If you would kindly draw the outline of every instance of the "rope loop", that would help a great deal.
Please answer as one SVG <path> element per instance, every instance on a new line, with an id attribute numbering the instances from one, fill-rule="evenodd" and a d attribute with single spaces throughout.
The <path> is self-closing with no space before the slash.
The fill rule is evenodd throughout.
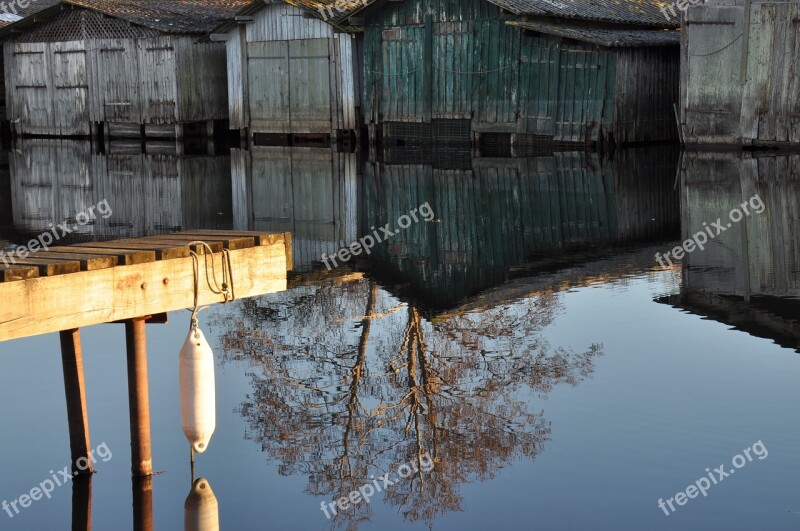
<path id="1" fill-rule="evenodd" d="M 187 245 L 201 245 L 204 249 L 204 266 L 207 286 L 212 293 L 223 296 L 222 304 L 235 300 L 234 283 L 232 272 L 230 253 L 228 249 L 223 249 L 221 258 L 222 278 L 222 284 L 217 280 L 214 255 L 212 249 L 205 241 L 192 241 Z M 199 326 L 197 316 L 199 312 L 208 308 L 210 306 L 199 307 L 200 274 L 199 255 L 193 251 L 190 251 L 193 266 L 194 286 L 194 308 L 191 315 L 190 330 L 195 332 L 195 338 L 199 337 Z M 209 276 L 209 254 L 211 258 L 211 273 Z"/>

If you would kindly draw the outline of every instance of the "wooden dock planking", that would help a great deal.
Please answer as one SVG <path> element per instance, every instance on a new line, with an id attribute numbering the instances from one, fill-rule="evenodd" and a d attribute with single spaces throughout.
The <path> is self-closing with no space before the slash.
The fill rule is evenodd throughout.
<path id="1" fill-rule="evenodd" d="M 3 264 L 0 264 L 0 282 L 7 282 L 23 280 L 34 278 L 39 276 L 39 268 L 36 266 L 25 266 L 11 265 L 7 266 Z"/>
<path id="2" fill-rule="evenodd" d="M 287 262 L 291 271 L 293 262 L 292 255 L 291 232 L 277 233 L 265 233 L 254 231 L 236 231 L 214 230 L 194 230 L 192 231 L 183 231 L 173 236 L 183 235 L 200 240 L 209 241 L 223 241 L 226 236 L 249 238 L 254 238 L 254 245 L 270 245 L 279 241 L 283 241 L 287 242 Z M 223 240 L 210 240 L 213 238 L 223 238 Z"/>
<path id="3" fill-rule="evenodd" d="M 47 277 L 63 275 L 80 272 L 81 268 L 81 261 L 73 260 L 60 260 L 40 257 L 42 253 L 38 253 L 25 259 L 16 259 L 15 263 L 22 266 L 35 266 L 39 268 L 39 277 Z"/>
<path id="4" fill-rule="evenodd" d="M 135 243 L 153 243 L 167 245 L 176 245 L 180 244 L 189 246 L 190 250 L 199 255 L 206 254 L 206 248 L 201 244 L 191 244 L 196 238 L 174 234 L 169 234 L 151 237 L 126 240 Z M 217 253 L 223 251 L 223 241 L 208 241 L 207 243 L 213 253 Z"/>
<path id="5" fill-rule="evenodd" d="M 91 253 L 52 251 L 47 250 L 37 253 L 36 257 L 56 260 L 75 261 L 80 261 L 81 271 L 91 271 L 99 269 L 103 269 L 117 266 L 119 261 L 118 256 L 108 255 L 96 255 Z"/>
<path id="6" fill-rule="evenodd" d="M 190 251 L 188 245 L 167 244 L 161 244 L 153 242 L 149 243 L 145 242 L 130 242 L 126 240 L 115 240 L 117 241 L 99 242 L 94 242 L 90 244 L 78 244 L 77 247 L 85 246 L 87 247 L 112 249 L 150 251 L 154 252 L 157 260 L 166 260 L 178 258 L 184 258 L 190 256 Z"/>
<path id="7" fill-rule="evenodd" d="M 214 242 L 218 242 L 222 243 L 224 249 L 232 250 L 256 247 L 256 242 L 254 236 L 238 235 L 233 235 L 225 231 L 228 235 L 214 234 L 208 234 L 192 231 L 177 233 L 181 236 L 189 237 L 199 241 Z"/>
<path id="8" fill-rule="evenodd" d="M 0 299 L 16 301 L 0 308 L 0 341 L 163 313 L 193 306 L 194 280 L 192 259 L 188 254 L 188 241 L 164 245 L 163 235 L 151 238 L 139 238 L 136 243 L 108 242 L 56 248 L 54 252 L 66 254 L 70 251 L 88 255 L 121 257 L 117 267 L 80 271 L 80 260 L 38 259 L 43 264 L 34 264 L 40 270 L 72 264 L 70 274 L 30 278 L 18 281 L 0 283 Z M 287 258 L 291 256 L 291 237 L 283 233 L 255 236 L 182 234 L 178 237 L 218 242 L 229 247 L 235 297 L 239 298 L 255 296 L 285 290 L 287 285 Z M 221 297 L 208 289 L 206 282 L 202 281 L 199 303 L 204 305 L 222 301 Z M 124 259 L 141 252 L 149 253 L 152 260 L 124 265 Z M 166 249 L 185 249 L 187 256 L 164 259 Z M 214 256 L 217 266 L 222 262 L 219 256 Z M 248 239 L 251 247 L 240 248 Z M 115 249 L 114 244 L 132 249 Z M 163 257 L 156 261 L 156 255 Z"/>
<path id="9" fill-rule="evenodd" d="M 48 252 L 60 252 L 71 253 L 78 252 L 101 256 L 113 256 L 117 258 L 119 266 L 126 265 L 135 265 L 152 262 L 156 261 L 156 252 L 151 250 L 113 249 L 99 247 L 95 247 L 90 244 L 80 244 L 76 246 L 62 246 L 50 248 Z"/>

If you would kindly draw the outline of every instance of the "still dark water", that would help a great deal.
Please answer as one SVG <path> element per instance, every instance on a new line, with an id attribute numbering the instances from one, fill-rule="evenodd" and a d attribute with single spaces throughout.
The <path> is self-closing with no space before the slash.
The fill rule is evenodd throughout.
<path id="1" fill-rule="evenodd" d="M 800 403 L 800 251 L 797 228 L 800 208 L 800 156 L 683 153 L 669 147 L 619 151 L 612 156 L 567 152 L 516 158 L 471 158 L 469 152 L 382 152 L 379 162 L 359 162 L 357 156 L 316 149 L 255 148 L 208 155 L 143 154 L 124 146 L 100 155 L 81 142 L 28 141 L 11 152 L 0 182 L 0 238 L 17 244 L 105 199 L 115 213 L 82 230 L 74 239 L 107 239 L 199 228 L 293 231 L 295 269 L 286 292 L 214 307 L 200 316 L 217 358 L 217 428 L 208 451 L 197 458 L 196 475 L 206 478 L 219 504 L 220 530 L 411 529 L 467 530 L 796 529 L 800 524 L 800 425 L 794 417 Z M 0 343 L 0 500 L 14 501 L 70 462 L 58 336 L 51 335 Z M 109 449 L 92 480 L 91 513 L 94 530 L 134 528 L 137 485 L 131 482 L 124 330 L 120 324 L 82 329 L 92 445 Z M 177 356 L 188 328 L 189 312 L 173 312 L 169 324 L 148 326 L 154 468 L 163 472 L 152 479 L 154 529 L 181 529 L 191 481 L 187 444 L 181 431 Z M 88 496 L 66 484 L 11 518 L 0 511 L 0 530 L 69 529 Z M 433 213 L 330 273 L 320 259 L 414 210 Z M 714 222 L 756 195 L 763 205 L 669 268 L 654 259 Z M 372 484 L 388 471 L 395 484 L 328 520 L 320 506 Z M 398 479 L 397 469 L 427 453 L 434 459 L 430 472 Z M 659 499 L 674 501 L 675 512 L 659 508 Z M 720 481 L 711 470 L 721 466 L 729 475 Z M 706 485 L 706 497 L 687 487 Z"/>

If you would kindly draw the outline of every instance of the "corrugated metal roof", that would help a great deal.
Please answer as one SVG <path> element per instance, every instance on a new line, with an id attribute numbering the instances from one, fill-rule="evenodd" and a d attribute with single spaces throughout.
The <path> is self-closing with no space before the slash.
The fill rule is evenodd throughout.
<path id="1" fill-rule="evenodd" d="M 659 27 L 676 27 L 680 26 L 680 21 L 669 21 L 661 10 L 661 6 L 667 6 L 672 3 L 667 0 L 487 0 L 519 16 L 546 16 L 629 24 Z"/>
<path id="2" fill-rule="evenodd" d="M 65 0 L 54 2 L 47 0 L 32 0 L 31 5 L 48 3 L 45 7 L 49 7 L 43 15 L 57 13 L 59 4 L 72 5 L 89 9 L 142 26 L 166 33 L 197 34 L 208 32 L 225 20 L 231 17 L 239 10 L 250 3 L 250 0 Z M 12 25 L 21 28 L 28 25 L 31 21 L 24 19 Z"/>
<path id="3" fill-rule="evenodd" d="M 680 32 L 676 30 L 632 30 L 596 29 L 544 22 L 529 22 L 509 21 L 508 25 L 524 29 L 561 37 L 568 38 L 608 47 L 668 46 L 680 46 Z"/>

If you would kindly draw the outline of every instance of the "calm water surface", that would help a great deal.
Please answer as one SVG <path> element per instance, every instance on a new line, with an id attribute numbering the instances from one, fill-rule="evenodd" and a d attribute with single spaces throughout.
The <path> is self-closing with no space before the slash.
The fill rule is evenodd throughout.
<path id="1" fill-rule="evenodd" d="M 18 243 L 106 198 L 115 214 L 83 230 L 75 240 L 107 239 L 199 228 L 293 231 L 296 269 L 285 292 L 215 307 L 200 316 L 217 358 L 217 428 L 208 451 L 197 458 L 195 476 L 206 478 L 219 504 L 221 530 L 402 529 L 479 530 L 576 529 L 796 529 L 800 524 L 800 426 L 793 417 L 800 403 L 800 328 L 798 307 L 800 256 L 796 233 L 800 203 L 799 158 L 680 153 L 669 147 L 617 152 L 612 158 L 578 152 L 500 159 L 401 151 L 383 153 L 380 162 L 359 162 L 355 155 L 312 149 L 256 148 L 212 155 L 139 154 L 129 148 L 99 155 L 82 143 L 30 141 L 8 154 L 8 175 L 0 178 L 0 239 Z M 124 331 L 120 324 L 82 329 L 92 446 L 105 443 L 111 455 L 91 481 L 91 494 L 67 484 L 12 518 L 0 511 L 0 530 L 74 529 L 88 501 L 95 530 L 141 528 L 140 485 L 131 481 Z M 50 335 L 0 343 L 0 501 L 15 499 L 70 463 L 58 335 Z M 187 332 L 189 312 L 172 312 L 168 324 L 148 326 L 151 417 L 155 476 L 152 481 L 153 529 L 181 529 L 192 480 L 187 445 L 181 430 L 177 355 Z M 320 258 L 427 202 L 436 216 L 411 226 L 360 258 L 328 273 Z M 731 227 L 671 268 L 661 268 L 654 259 L 757 193 L 766 208 Z M 675 495 L 759 441 L 767 451 L 667 517 L 657 502 Z M 319 506 L 368 485 L 388 471 L 396 484 L 328 520 Z M 428 451 L 435 461 L 432 472 L 398 479 L 397 469 Z"/>

